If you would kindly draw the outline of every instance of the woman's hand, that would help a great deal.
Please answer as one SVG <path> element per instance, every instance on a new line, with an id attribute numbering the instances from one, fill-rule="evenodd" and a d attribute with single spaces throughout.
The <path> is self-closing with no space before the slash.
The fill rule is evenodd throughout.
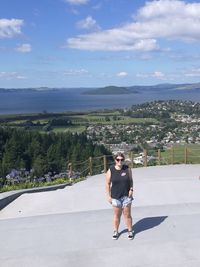
<path id="1" fill-rule="evenodd" d="M 129 196 L 128 194 L 129 198 L 133 198 L 133 189 L 130 189 L 129 192 Z"/>
<path id="2" fill-rule="evenodd" d="M 109 203 L 112 204 L 112 198 L 110 196 L 107 198 Z"/>

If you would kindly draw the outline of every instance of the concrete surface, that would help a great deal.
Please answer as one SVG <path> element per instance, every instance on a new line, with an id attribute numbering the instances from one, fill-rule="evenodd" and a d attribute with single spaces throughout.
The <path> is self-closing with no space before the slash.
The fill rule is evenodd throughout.
<path id="1" fill-rule="evenodd" d="M 176 165 L 174 166 L 164 166 L 133 169 L 135 196 L 132 211 L 134 222 L 135 238 L 131 241 L 127 239 L 126 228 L 122 217 L 120 229 L 121 233 L 118 240 L 112 240 L 112 210 L 110 205 L 105 201 L 104 184 L 105 180 L 104 175 L 96 175 L 70 187 L 56 191 L 30 194 L 24 194 L 2 210 L 0 212 L 0 266 L 4 267 L 33 266 L 41 267 L 45 266 L 66 267 L 106 266 L 140 267 L 200 267 L 200 232 L 199 228 L 200 222 L 200 165 Z"/>
<path id="2" fill-rule="evenodd" d="M 27 189 L 16 190 L 0 193 L 0 210 L 4 208 L 8 205 L 13 201 L 23 194 L 25 193 L 29 193 L 42 192 L 51 191 L 64 188 L 67 186 L 69 186 L 72 184 L 69 182 L 66 183 L 57 185 L 48 186 L 44 187 L 38 187 Z"/>

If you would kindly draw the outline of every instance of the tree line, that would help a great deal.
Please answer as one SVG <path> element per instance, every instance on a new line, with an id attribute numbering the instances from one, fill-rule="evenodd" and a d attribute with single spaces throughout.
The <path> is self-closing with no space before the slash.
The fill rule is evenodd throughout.
<path id="1" fill-rule="evenodd" d="M 110 154 L 110 152 L 102 145 L 93 144 L 91 140 L 87 138 L 86 133 L 74 134 L 69 132 L 63 133 L 41 133 L 37 131 L 32 131 L 16 128 L 2 128 L 0 130 L 0 178 L 5 179 L 6 175 L 13 169 L 18 169 L 16 170 L 24 169 L 31 172 L 34 176 L 41 176 L 49 172 L 59 173 L 60 172 L 67 169 L 67 162 L 72 162 L 83 161 L 91 157 L 96 157 Z"/>

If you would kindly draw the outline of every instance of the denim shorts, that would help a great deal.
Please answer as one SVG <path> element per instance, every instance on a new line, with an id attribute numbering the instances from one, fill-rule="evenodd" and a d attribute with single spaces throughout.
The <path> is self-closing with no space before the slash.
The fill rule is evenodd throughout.
<path id="1" fill-rule="evenodd" d="M 118 199 L 116 199 L 112 198 L 112 204 L 114 207 L 118 207 L 122 208 L 127 206 L 132 203 L 133 198 L 127 197 L 129 196 L 126 196 L 122 197 Z"/>

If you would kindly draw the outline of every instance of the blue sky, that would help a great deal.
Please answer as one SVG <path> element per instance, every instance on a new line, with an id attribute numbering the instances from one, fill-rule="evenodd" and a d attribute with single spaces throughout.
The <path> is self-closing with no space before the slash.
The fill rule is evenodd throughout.
<path id="1" fill-rule="evenodd" d="M 200 1 L 158 0 L 154 1 L 132 0 L 28 0 L 0 0 L 0 88 L 11 88 L 40 87 L 42 86 L 55 87 L 96 87 L 110 85 L 126 86 L 135 85 L 143 85 L 165 83 L 188 83 L 200 81 Z"/>

